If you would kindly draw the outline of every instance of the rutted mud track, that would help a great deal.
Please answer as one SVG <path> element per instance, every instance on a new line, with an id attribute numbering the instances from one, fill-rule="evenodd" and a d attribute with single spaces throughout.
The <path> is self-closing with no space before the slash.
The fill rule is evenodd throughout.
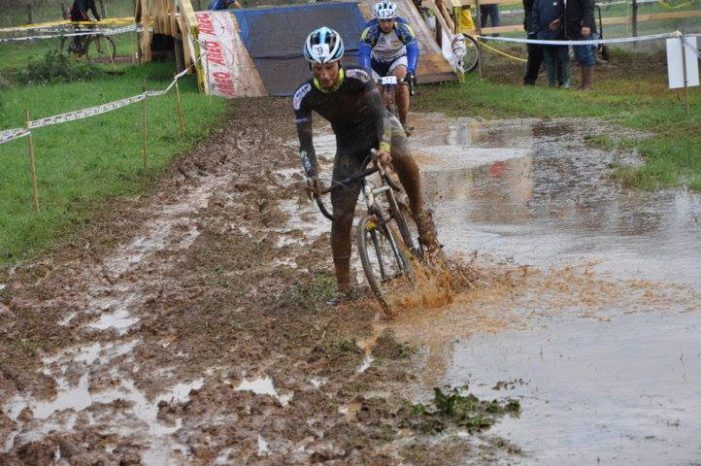
<path id="1" fill-rule="evenodd" d="M 302 199 L 295 170 L 298 165 L 295 149 L 284 144 L 294 136 L 288 101 L 265 99 L 234 106 L 230 123 L 178 162 L 156 191 L 142 198 L 114 200 L 83 233 L 42 260 L 17 267 L 1 276 L 0 333 L 0 464 L 285 464 L 323 462 L 330 464 L 399 464 L 402 443 L 389 441 L 414 435 L 402 422 L 402 398 L 393 395 L 412 378 L 411 360 L 391 336 L 380 337 L 372 352 L 373 364 L 368 370 L 358 371 L 367 356 L 355 342 L 368 338 L 377 309 L 370 300 L 331 310 L 324 303 L 333 289 L 327 234 L 315 238 L 302 231 L 285 231 L 287 216 L 279 204 Z M 434 452 L 412 441 L 405 447 L 415 453 L 418 447 L 424 464 L 466 454 L 466 444 Z M 487 444 L 475 457 L 500 449 Z"/>

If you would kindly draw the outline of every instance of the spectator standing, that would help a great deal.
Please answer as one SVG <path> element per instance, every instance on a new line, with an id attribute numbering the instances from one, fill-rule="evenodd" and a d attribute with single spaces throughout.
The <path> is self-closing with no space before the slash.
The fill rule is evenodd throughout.
<path id="1" fill-rule="evenodd" d="M 524 77 L 524 85 L 535 85 L 543 59 L 543 47 L 539 44 L 529 44 L 527 46 L 527 57 L 526 74 Z M 524 16 L 524 22 L 523 26 L 527 33 L 527 39 L 536 39 L 536 31 L 529 31 L 529 23 L 534 1 L 535 0 L 523 0 Z"/>
<path id="2" fill-rule="evenodd" d="M 563 18 L 564 33 L 564 37 L 569 40 L 579 40 L 598 39 L 598 35 L 594 19 L 594 0 L 567 0 L 565 5 Z M 595 62 L 596 45 L 577 45 L 573 47 L 576 61 L 580 64 L 582 77 L 579 89 L 586 90 L 591 90 L 593 87 L 593 73 Z"/>
<path id="3" fill-rule="evenodd" d="M 491 27 L 498 27 L 500 24 L 499 13 L 499 9 L 497 4 L 488 4 L 486 5 L 480 5 L 480 25 L 482 28 L 487 27 L 487 19 L 491 17 Z M 498 34 L 493 34 L 493 36 L 498 36 Z"/>
<path id="4" fill-rule="evenodd" d="M 535 33 L 538 40 L 563 40 L 562 18 L 566 9 L 563 0 L 535 0 L 532 7 L 528 31 Z M 556 45 L 543 45 L 542 48 L 544 61 L 547 69 L 549 86 L 554 88 L 558 83 L 558 76 L 560 76 L 560 86 L 566 88 L 570 87 L 570 63 L 568 46 Z M 568 0 L 571 2 L 576 0 Z"/>

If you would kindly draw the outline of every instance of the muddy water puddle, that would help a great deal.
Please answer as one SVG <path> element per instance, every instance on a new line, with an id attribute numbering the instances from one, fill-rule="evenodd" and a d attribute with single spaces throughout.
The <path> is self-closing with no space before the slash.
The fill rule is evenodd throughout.
<path id="1" fill-rule="evenodd" d="M 541 465 L 584 464 L 693 464 L 701 455 L 697 434 L 701 429 L 701 345 L 698 339 L 701 281 L 701 196 L 681 190 L 645 192 L 624 189 L 609 176 L 612 164 L 640 164 L 636 154 L 610 153 L 586 146 L 589 136 L 619 137 L 621 132 L 594 121 L 520 120 L 481 122 L 470 119 L 447 119 L 440 115 L 415 115 L 411 149 L 421 165 L 427 201 L 433 206 L 441 240 L 450 256 L 465 255 L 475 251 L 503 273 L 501 280 L 457 298 L 448 308 L 407 312 L 392 326 L 399 337 L 419 342 L 426 364 L 417 398 L 426 397 L 433 386 L 467 384 L 481 398 L 515 397 L 522 403 L 522 417 L 505 419 L 491 431 L 521 447 L 526 456 L 510 458 L 508 464 Z"/>
<path id="2" fill-rule="evenodd" d="M 640 164 L 633 154 L 610 153 L 587 147 L 586 138 L 602 135 L 601 123 L 586 121 L 555 121 L 520 120 L 504 122 L 479 123 L 469 119 L 448 120 L 441 125 L 435 116 L 428 116 L 426 122 L 418 122 L 416 127 L 430 126 L 432 131 L 424 133 L 418 130 L 412 138 L 412 148 L 423 165 L 425 185 L 429 202 L 434 205 L 441 238 L 448 250 L 490 253 L 515 263 L 545 266 L 569 264 L 579 260 L 600 260 L 597 270 L 615 273 L 617 277 L 661 280 L 701 287 L 701 196 L 681 190 L 645 192 L 621 188 L 609 175 L 612 163 Z M 609 129 L 611 137 L 619 137 L 619 130 Z"/>
<path id="3" fill-rule="evenodd" d="M 701 456 L 698 434 L 701 430 L 701 349 L 698 336 L 701 328 L 697 313 L 672 314 L 648 313 L 614 316 L 608 322 L 586 319 L 549 320 L 524 331 L 505 331 L 490 335 L 477 335 L 455 345 L 444 381 L 452 385 L 470 384 L 471 392 L 488 399 L 508 396 L 520 400 L 523 408 L 520 419 L 505 418 L 491 432 L 518 443 L 527 456 L 517 464 L 550 465 L 575 464 L 631 464 L 652 465 L 691 464 Z M 496 381 L 506 381 L 506 388 L 494 389 Z"/>

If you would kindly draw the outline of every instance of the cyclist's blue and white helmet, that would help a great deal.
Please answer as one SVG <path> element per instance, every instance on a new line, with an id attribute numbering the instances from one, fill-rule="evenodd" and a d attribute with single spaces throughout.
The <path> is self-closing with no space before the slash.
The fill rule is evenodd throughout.
<path id="1" fill-rule="evenodd" d="M 342 38 L 338 32 L 330 28 L 324 26 L 313 31 L 309 34 L 305 42 L 304 51 L 305 58 L 311 63 L 317 63 L 322 64 L 335 62 L 342 58 L 344 51 L 344 46 Z"/>
<path id="2" fill-rule="evenodd" d="M 393 2 L 389 0 L 384 0 L 374 5 L 374 9 L 375 15 L 378 20 L 391 20 L 397 17 L 397 5 Z"/>

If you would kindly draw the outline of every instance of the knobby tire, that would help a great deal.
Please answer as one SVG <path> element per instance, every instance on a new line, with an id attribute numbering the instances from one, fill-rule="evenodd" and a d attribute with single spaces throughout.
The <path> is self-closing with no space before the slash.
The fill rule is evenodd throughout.
<path id="1" fill-rule="evenodd" d="M 109 62 L 113 62 L 116 56 L 116 47 L 112 38 L 104 35 L 94 35 L 96 36 L 91 36 L 85 48 L 85 54 L 88 61 L 93 62 L 103 62 L 106 58 Z"/>
<path id="2" fill-rule="evenodd" d="M 407 248 L 399 235 L 395 234 L 390 226 L 377 223 L 374 216 L 364 216 L 358 228 L 357 246 L 362 265 L 369 285 L 384 311 L 391 317 L 393 313 L 386 296 L 390 283 L 396 283 L 396 280 L 402 280 L 411 283 L 411 265 L 406 252 Z"/>

